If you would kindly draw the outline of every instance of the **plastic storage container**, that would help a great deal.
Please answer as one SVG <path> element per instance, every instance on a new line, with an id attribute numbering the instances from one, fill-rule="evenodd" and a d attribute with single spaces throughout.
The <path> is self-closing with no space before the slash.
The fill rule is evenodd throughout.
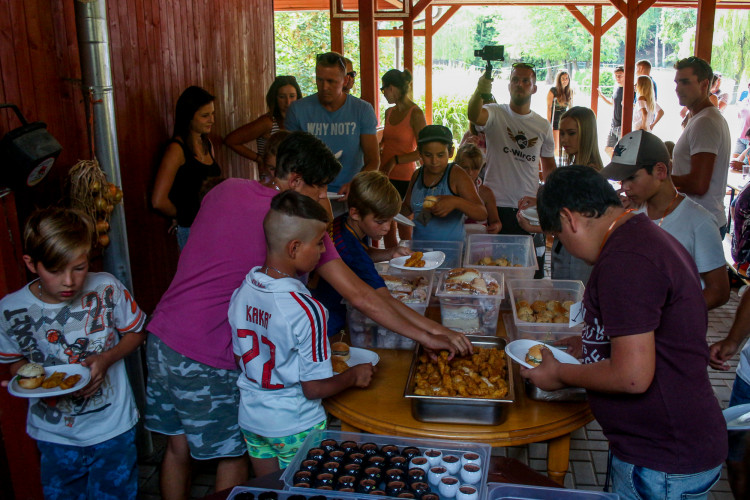
<path id="1" fill-rule="evenodd" d="M 366 316 L 347 302 L 347 322 L 352 346 L 366 348 L 383 348 L 409 350 L 414 348 L 415 341 L 396 333 L 381 325 Z M 380 263 L 375 267 L 380 275 L 388 275 L 400 277 L 412 282 L 422 276 L 428 281 L 425 288 L 426 294 L 423 301 L 415 302 L 403 302 L 409 307 L 418 313 L 424 315 L 429 303 L 433 286 L 435 271 L 406 270 L 390 267 L 386 264 Z"/>
<path id="2" fill-rule="evenodd" d="M 471 293 L 458 294 L 445 292 L 445 283 L 446 273 L 440 274 L 436 294 L 440 302 L 442 324 L 448 328 L 470 334 L 483 335 L 496 335 L 499 310 L 504 296 L 504 275 L 500 272 L 482 272 L 481 275 L 486 278 L 491 277 L 499 283 L 499 289 L 497 295 L 479 295 Z"/>
<path id="3" fill-rule="evenodd" d="M 531 304 L 536 301 L 548 301 L 555 300 L 561 302 L 568 301 L 579 302 L 583 299 L 584 287 L 582 281 L 566 280 L 508 280 L 508 292 L 512 310 L 516 336 L 510 340 L 525 339 L 530 339 L 542 342 L 552 342 L 569 335 L 580 334 L 581 330 L 580 324 L 571 328 L 568 323 L 543 323 L 523 321 L 519 320 L 517 309 L 517 301 L 524 300 Z"/>
<path id="4" fill-rule="evenodd" d="M 505 280 L 516 279 L 532 279 L 538 268 L 533 239 L 531 235 L 471 234 L 467 238 L 466 252 L 463 261 L 463 266 L 475 268 L 482 271 L 501 272 L 505 275 Z M 494 261 L 503 258 L 510 262 L 511 266 L 483 265 L 478 264 L 482 258 L 488 258 Z"/>
<path id="5" fill-rule="evenodd" d="M 400 453 L 406 447 L 416 447 L 423 453 L 428 450 L 439 450 L 444 455 L 453 455 L 460 458 L 466 453 L 472 453 L 479 456 L 480 474 L 479 481 L 470 484 L 477 489 L 478 499 L 484 499 L 486 494 L 488 468 L 490 461 L 491 446 L 485 444 L 415 438 L 326 430 L 315 430 L 309 434 L 280 478 L 284 483 L 284 489 L 308 496 L 313 495 L 319 492 L 327 496 L 344 499 L 362 498 L 363 494 L 337 491 L 322 491 L 315 489 L 293 487 L 294 475 L 307 457 L 307 453 L 311 448 L 319 447 L 323 440 L 334 439 L 339 445 L 345 441 L 354 441 L 359 446 L 365 443 L 374 443 L 379 448 L 386 445 L 395 445 Z M 460 474 L 456 473 L 453 477 L 459 478 L 459 482 L 462 486 L 465 482 L 460 479 Z M 438 494 L 438 487 L 429 486 L 433 493 Z M 441 500 L 449 500 L 447 496 L 440 495 Z M 381 482 L 378 487 L 383 490 L 385 485 Z M 387 496 L 385 498 L 396 498 Z"/>
<path id="6" fill-rule="evenodd" d="M 566 500 L 570 499 L 583 500 L 617 500 L 620 498 L 618 494 L 595 491 L 555 488 L 505 483 L 488 483 L 488 494 L 485 500 Z"/>

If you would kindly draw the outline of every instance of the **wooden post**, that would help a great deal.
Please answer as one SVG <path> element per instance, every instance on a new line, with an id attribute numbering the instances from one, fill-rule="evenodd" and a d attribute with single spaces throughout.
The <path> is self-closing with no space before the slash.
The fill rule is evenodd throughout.
<path id="1" fill-rule="evenodd" d="M 344 55 L 343 21 L 342 19 L 333 17 L 333 12 L 331 12 L 330 27 L 331 25 L 331 50 Z"/>
<path id="2" fill-rule="evenodd" d="M 602 27 L 602 6 L 598 5 L 594 7 L 593 39 L 591 89 L 591 108 L 596 116 L 598 109 L 598 103 L 599 99 L 597 90 L 599 86 L 600 78 L 601 47 Z"/>
<path id="3" fill-rule="evenodd" d="M 624 62 L 625 74 L 623 93 L 621 136 L 631 132 L 632 126 L 633 106 L 632 105 L 634 98 L 634 79 L 636 56 L 636 44 L 638 12 L 638 0 L 628 0 L 627 4 L 625 48 L 625 58 Z"/>
<path id="4" fill-rule="evenodd" d="M 432 18 L 433 10 L 432 5 L 428 5 L 425 9 L 425 107 L 424 111 L 427 124 L 433 124 L 432 109 L 432 82 L 433 78 L 432 69 L 433 43 L 432 45 L 433 27 Z"/>
<path id="5" fill-rule="evenodd" d="M 716 0 L 698 0 L 697 21 L 695 41 L 694 55 L 703 59 L 710 63 L 712 51 L 712 44 L 715 16 Z"/>
<path id="6" fill-rule="evenodd" d="M 375 110 L 376 116 L 379 122 L 378 103 L 377 49 L 377 42 L 376 23 L 374 15 L 375 11 L 375 0 L 358 0 L 359 14 L 360 42 L 360 72 L 361 98 L 371 104 Z"/>
<path id="7" fill-rule="evenodd" d="M 411 16 L 404 20 L 403 27 L 403 48 L 404 68 L 410 72 L 413 76 L 414 68 L 414 37 L 413 20 Z"/>

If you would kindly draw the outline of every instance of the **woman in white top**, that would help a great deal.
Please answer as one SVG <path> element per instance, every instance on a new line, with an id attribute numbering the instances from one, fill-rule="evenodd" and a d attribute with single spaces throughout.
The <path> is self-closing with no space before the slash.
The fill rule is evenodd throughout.
<path id="1" fill-rule="evenodd" d="M 632 126 L 633 131 L 641 129 L 650 132 L 663 115 L 663 111 L 655 101 L 652 82 L 649 76 L 642 75 L 638 77 L 636 84 L 636 90 L 638 97 L 635 104 L 635 108 L 633 113 Z"/>

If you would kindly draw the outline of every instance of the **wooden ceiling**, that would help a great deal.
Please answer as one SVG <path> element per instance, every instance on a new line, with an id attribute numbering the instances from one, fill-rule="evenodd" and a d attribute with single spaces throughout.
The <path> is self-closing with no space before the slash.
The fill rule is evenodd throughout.
<path id="1" fill-rule="evenodd" d="M 434 6 L 477 6 L 500 5 L 528 6 L 537 5 L 551 6 L 556 5 L 572 5 L 581 6 L 606 5 L 611 7 L 612 3 L 608 0 L 434 0 L 430 3 Z M 274 11 L 330 10 L 331 0 L 274 0 Z M 376 0 L 377 18 L 388 17 L 391 13 L 395 17 L 402 17 L 402 2 L 398 0 Z M 699 0 L 657 0 L 653 7 L 684 8 L 697 8 Z M 717 0 L 716 9 L 750 9 L 750 0 Z M 342 5 L 344 11 L 356 12 L 358 7 L 358 0 L 339 0 Z M 420 0 L 417 4 L 429 3 L 424 0 Z"/>

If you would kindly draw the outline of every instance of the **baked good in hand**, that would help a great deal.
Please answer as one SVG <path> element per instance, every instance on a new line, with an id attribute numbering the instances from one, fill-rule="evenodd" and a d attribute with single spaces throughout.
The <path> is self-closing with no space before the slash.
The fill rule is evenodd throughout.
<path id="1" fill-rule="evenodd" d="M 539 366 L 542 361 L 542 350 L 549 350 L 544 344 L 536 344 L 530 348 L 525 358 L 527 363 L 533 366 Z"/>
<path id="2" fill-rule="evenodd" d="M 340 358 L 345 362 L 350 358 L 350 349 L 349 345 L 344 342 L 336 342 L 331 346 L 332 352 L 332 356 L 336 356 Z"/>
<path id="3" fill-rule="evenodd" d="M 432 207 L 438 202 L 438 198 L 435 196 L 430 196 L 432 195 L 428 196 L 425 196 L 424 200 L 423 201 L 423 208 L 427 209 Z"/>
<path id="4" fill-rule="evenodd" d="M 20 368 L 17 373 L 17 381 L 19 386 L 25 389 L 35 389 L 40 387 L 45 377 L 45 372 L 43 366 L 37 363 L 27 363 Z"/>

